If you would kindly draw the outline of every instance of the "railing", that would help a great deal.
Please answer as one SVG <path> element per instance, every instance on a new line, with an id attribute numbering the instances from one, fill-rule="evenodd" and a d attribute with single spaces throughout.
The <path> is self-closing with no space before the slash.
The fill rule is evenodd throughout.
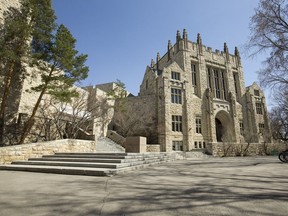
<path id="1" fill-rule="evenodd" d="M 108 138 L 125 148 L 125 143 L 126 139 L 115 131 L 111 130 L 108 130 L 107 132 L 107 136 L 106 134 L 107 138 Z"/>

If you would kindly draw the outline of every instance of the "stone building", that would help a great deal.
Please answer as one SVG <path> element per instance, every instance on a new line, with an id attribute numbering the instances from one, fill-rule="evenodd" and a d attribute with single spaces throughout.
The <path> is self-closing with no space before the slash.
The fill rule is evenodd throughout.
<path id="1" fill-rule="evenodd" d="M 127 110 L 116 110 L 111 126 L 119 133 L 125 136 L 138 135 L 147 137 L 149 143 L 160 143 L 162 151 L 181 150 L 185 151 L 206 148 L 208 144 L 229 142 L 234 144 L 270 142 L 270 129 L 265 99 L 263 92 L 256 83 L 245 88 L 241 59 L 237 46 L 233 54 L 229 53 L 228 47 L 225 42 L 223 51 L 214 50 L 203 45 L 200 34 L 198 34 L 196 43 L 188 40 L 188 36 L 185 28 L 182 36 L 177 30 L 176 41 L 174 45 L 168 40 L 167 52 L 161 57 L 158 52 L 156 62 L 152 60 L 151 65 L 147 66 L 138 97 L 126 98 L 123 102 Z M 125 133 L 123 126 L 129 129 Z"/>
<path id="2" fill-rule="evenodd" d="M 200 35 L 198 34 L 196 43 L 189 40 L 185 29 L 182 36 L 178 30 L 176 37 L 176 42 L 173 46 L 168 40 L 167 52 L 161 57 L 158 52 L 156 61 L 152 60 L 151 65 L 147 66 L 138 97 L 132 97 L 127 95 L 115 101 L 109 101 L 107 111 L 101 116 L 95 118 L 93 130 L 93 134 L 97 136 L 105 136 L 108 128 L 116 131 L 125 137 L 132 136 L 146 136 L 149 144 L 161 144 L 161 151 L 181 150 L 186 151 L 205 148 L 209 145 L 219 143 L 255 143 L 270 142 L 270 128 L 265 99 L 263 92 L 255 82 L 245 89 L 241 59 L 237 47 L 233 55 L 229 53 L 228 47 L 225 42 L 223 51 L 213 50 L 209 47 L 204 46 Z M 26 78 L 23 82 L 18 81 L 14 83 L 16 91 L 10 94 L 9 110 L 11 114 L 11 121 L 18 122 L 22 115 L 29 114 L 32 105 L 36 102 L 37 94 L 25 91 L 38 83 L 38 78 Z M 110 83 L 84 88 L 89 94 L 88 99 L 88 106 L 101 98 L 108 99 L 108 93 L 115 88 L 115 84 Z M 9 6 L 19 6 L 19 0 L 0 0 L 0 22 L 3 22 L 3 13 Z"/>
<path id="3" fill-rule="evenodd" d="M 23 122 L 25 122 L 31 113 L 37 101 L 40 94 L 39 92 L 31 91 L 31 88 L 39 85 L 42 83 L 41 76 L 37 75 L 37 69 L 29 67 L 27 64 L 23 63 L 22 67 L 23 66 L 27 72 L 25 75 L 25 79 L 22 78 L 24 73 L 23 71 L 14 74 L 11 78 L 11 87 L 8 95 L 4 118 L 5 123 L 4 128 L 4 139 L 0 145 L 9 145 L 14 144 L 18 142 L 15 137 L 19 137 L 19 131 L 23 125 Z M 10 8 L 20 8 L 20 0 L 0 0 L 0 23 L 4 23 L 4 16 L 5 12 Z M 51 113 L 56 109 L 60 110 L 61 104 L 57 102 L 58 103 L 54 103 L 51 109 L 45 109 L 45 113 L 38 108 L 38 111 L 36 115 L 38 125 L 43 125 L 43 129 L 46 125 L 42 124 L 42 119 L 50 118 Z M 83 116 L 75 116 L 75 114 L 71 114 L 73 108 L 66 106 L 63 112 L 63 120 L 68 118 L 74 115 L 75 118 L 83 118 Z M 2 101 L 3 93 L 3 85 L 6 74 L 6 71 L 2 70 L 0 72 L 0 102 Z M 74 86 L 73 88 L 84 98 L 88 101 L 88 92 L 81 88 Z M 42 102 L 40 106 L 47 107 L 47 103 L 52 103 L 51 97 L 48 94 L 43 96 Z M 37 133 L 41 138 L 42 136 L 42 127 L 40 131 L 39 128 L 33 128 L 33 133 Z M 26 141 L 34 141 L 35 139 L 31 139 L 28 137 Z M 84 135 L 88 134 L 87 131 L 83 131 Z M 26 75 L 30 74 L 30 76 Z M 80 114 L 82 115 L 82 111 Z"/>
<path id="4" fill-rule="evenodd" d="M 10 7 L 19 7 L 19 0 L 0 0 L 0 23 L 4 22 L 3 21 L 3 15 L 6 10 Z"/>

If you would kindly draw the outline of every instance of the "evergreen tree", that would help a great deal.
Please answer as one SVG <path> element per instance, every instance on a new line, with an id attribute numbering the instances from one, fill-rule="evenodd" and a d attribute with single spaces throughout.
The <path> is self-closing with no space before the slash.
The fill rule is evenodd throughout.
<path id="1" fill-rule="evenodd" d="M 0 145 L 3 145 L 4 126 L 8 119 L 5 119 L 5 116 L 8 100 L 9 95 L 11 91 L 11 86 L 16 77 L 19 79 L 23 76 L 25 71 L 24 62 L 27 56 L 28 52 L 28 44 L 27 42 L 31 34 L 31 30 L 28 19 L 29 9 L 23 1 L 19 9 L 13 8 L 9 8 L 9 10 L 4 13 L 4 23 L 0 25 L 0 63 L 0 75 L 2 79 L 1 85 L 1 89 L 0 120 Z"/>
<path id="2" fill-rule="evenodd" d="M 61 101 L 70 101 L 72 97 L 79 96 L 76 90 L 72 88 L 75 83 L 85 79 L 88 75 L 88 67 L 84 65 L 88 55 L 78 54 L 78 52 L 75 48 L 76 41 L 68 30 L 64 25 L 60 25 L 57 30 L 56 34 L 53 36 L 52 40 L 41 43 L 38 42 L 39 50 L 34 49 L 33 56 L 34 56 L 32 64 L 41 70 L 38 71 L 38 76 L 41 75 L 42 83 L 37 86 L 32 88 L 32 90 L 40 93 L 31 115 L 25 124 L 23 130 L 19 143 L 22 144 L 30 131 L 34 123 L 36 113 L 43 98 L 44 94 L 48 94 Z M 37 42 L 32 42 L 32 44 L 36 43 Z"/>
<path id="3" fill-rule="evenodd" d="M 4 23 L 0 27 L 0 63 L 0 74 L 3 78 L 2 85 L 3 92 L 1 96 L 0 117 L 0 145 L 2 144 L 7 104 L 7 99 L 11 91 L 11 85 L 16 77 L 24 79 L 30 76 L 41 77 L 41 83 L 30 90 L 40 93 L 37 101 L 32 110 L 32 113 L 29 118 L 24 124 L 23 130 L 18 144 L 22 144 L 33 126 L 36 113 L 44 94 L 49 94 L 61 101 L 69 101 L 72 97 L 77 96 L 77 92 L 71 88 L 75 83 L 87 77 L 89 68 L 84 65 L 88 55 L 79 55 L 75 47 L 76 41 L 67 28 L 63 25 L 57 26 L 55 22 L 56 18 L 51 4 L 51 0 L 22 0 L 21 5 L 19 9 L 11 8 L 5 15 Z M 28 65 L 34 69 L 28 74 L 25 69 L 25 65 Z"/>

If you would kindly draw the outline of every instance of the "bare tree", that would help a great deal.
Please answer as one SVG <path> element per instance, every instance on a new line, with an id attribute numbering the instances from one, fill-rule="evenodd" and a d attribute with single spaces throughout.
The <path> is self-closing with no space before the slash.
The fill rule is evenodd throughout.
<path id="1" fill-rule="evenodd" d="M 230 130 L 226 130 L 228 131 L 225 131 L 221 139 L 222 139 L 222 150 L 223 154 L 222 156 L 224 157 L 231 156 L 231 155 L 233 151 L 233 146 L 235 143 L 233 142 L 233 138 L 232 131 Z"/>
<path id="2" fill-rule="evenodd" d="M 286 91 L 282 92 L 276 92 L 278 93 L 274 95 L 274 101 L 276 102 L 276 106 L 271 109 L 270 113 L 270 117 L 271 125 L 272 135 L 275 140 L 280 140 L 284 142 L 288 142 L 288 91 L 286 88 Z"/>
<path id="3" fill-rule="evenodd" d="M 258 72 L 261 84 L 264 87 L 275 87 L 283 89 L 287 88 L 288 84 L 288 61 L 287 57 L 288 47 L 288 9 L 287 0 L 260 0 L 258 7 L 255 9 L 255 13 L 251 20 L 250 25 L 251 35 L 246 47 L 251 54 L 253 56 L 263 52 L 268 53 L 268 56 L 264 62 L 264 67 Z"/>
<path id="4" fill-rule="evenodd" d="M 37 117 L 36 123 L 31 133 L 35 142 L 40 140 L 44 141 L 67 138 L 71 138 L 73 139 L 77 138 L 90 139 L 94 138 L 93 129 L 94 119 L 101 118 L 104 122 L 107 111 L 110 107 L 109 103 L 107 98 L 101 97 L 97 97 L 92 103 L 91 100 L 88 107 L 88 92 L 84 91 L 79 93 L 79 96 L 75 98 L 70 102 L 60 102 L 52 98 L 44 100 L 40 107 Z"/>

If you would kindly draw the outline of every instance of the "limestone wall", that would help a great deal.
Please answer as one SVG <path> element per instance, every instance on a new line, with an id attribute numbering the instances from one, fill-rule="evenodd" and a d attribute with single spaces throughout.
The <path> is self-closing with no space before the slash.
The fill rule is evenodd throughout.
<path id="1" fill-rule="evenodd" d="M 149 95 L 150 96 L 129 97 L 124 99 L 116 100 L 115 107 L 114 115 L 111 123 L 109 127 L 124 137 L 133 136 L 140 136 L 147 137 L 147 143 L 158 143 L 157 134 L 157 115 L 156 111 L 157 105 L 155 96 Z"/>
<path id="2" fill-rule="evenodd" d="M 3 16 L 4 12 L 5 11 L 10 7 L 18 7 L 19 5 L 19 0 L 0 0 L 0 22 L 4 21 L 3 20 Z"/>
<path id="3" fill-rule="evenodd" d="M 149 144 L 151 145 L 146 145 L 146 152 L 160 152 L 161 150 L 160 149 L 160 145 L 156 144 Z"/>
<path id="4" fill-rule="evenodd" d="M 28 144 L 5 147 L 0 148 L 0 164 L 9 164 L 13 161 L 18 160 L 26 160 L 29 158 L 38 158 L 44 155 L 52 155 L 58 152 L 96 152 L 96 142 L 94 141 L 75 140 L 65 139 L 66 140 L 61 140 Z"/>
<path id="5" fill-rule="evenodd" d="M 238 144 L 232 143 L 208 143 L 207 148 L 208 152 L 217 157 L 230 156 L 243 156 L 270 155 L 277 154 L 282 151 L 288 148 L 287 147 L 287 146 L 282 144 L 272 143 L 250 143 L 249 147 L 247 143 Z"/>

